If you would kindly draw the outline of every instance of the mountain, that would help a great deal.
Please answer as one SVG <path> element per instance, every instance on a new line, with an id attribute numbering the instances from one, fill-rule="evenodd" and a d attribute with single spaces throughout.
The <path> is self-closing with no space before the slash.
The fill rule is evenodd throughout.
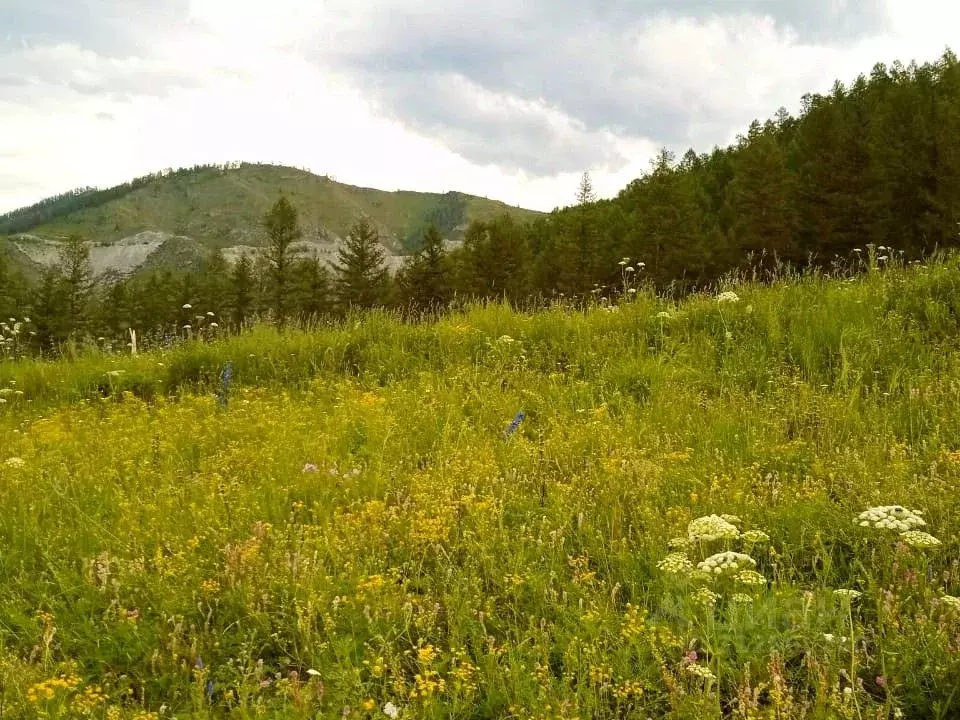
<path id="1" fill-rule="evenodd" d="M 397 266 L 405 254 L 416 247 L 424 227 L 434 222 L 449 242 L 458 244 L 470 222 L 489 220 L 505 213 L 520 221 L 533 220 L 540 213 L 453 191 L 443 194 L 402 191 L 390 192 L 341 184 L 330 178 L 290 167 L 242 163 L 223 166 L 201 166 L 149 175 L 106 190 L 80 189 L 0 216 L 0 249 L 10 261 L 29 275 L 56 262 L 61 240 L 76 232 L 92 243 L 91 256 L 95 272 L 129 274 L 146 267 L 173 266 L 181 269 L 194 268 L 212 248 L 222 249 L 229 259 L 253 250 L 266 242 L 261 218 L 280 195 L 285 194 L 299 211 L 303 235 L 302 248 L 330 262 L 336 259 L 338 247 L 361 212 L 368 216 L 381 233 L 390 265 Z"/>

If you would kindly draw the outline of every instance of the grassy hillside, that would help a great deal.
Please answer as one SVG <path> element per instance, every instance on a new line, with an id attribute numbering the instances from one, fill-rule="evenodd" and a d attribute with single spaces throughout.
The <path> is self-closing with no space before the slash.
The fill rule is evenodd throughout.
<path id="1" fill-rule="evenodd" d="M 0 219 L 0 227 L 46 238 L 58 238 L 77 232 L 95 242 L 108 243 L 146 231 L 159 231 L 192 237 L 210 247 L 227 247 L 237 245 L 259 245 L 263 241 L 262 216 L 281 193 L 287 194 L 299 210 L 306 237 L 314 239 L 326 231 L 342 238 L 360 213 L 366 213 L 398 246 L 430 216 L 441 217 L 447 224 L 443 229 L 452 240 L 462 237 L 462 226 L 474 219 L 485 219 L 504 212 L 525 220 L 538 214 L 498 202 L 454 193 L 446 195 L 410 192 L 390 192 L 350 186 L 297 169 L 264 165 L 245 165 L 229 169 L 203 168 L 137 182 L 122 191 L 105 191 L 99 200 L 95 192 L 82 194 L 86 208 L 74 210 L 79 196 L 65 196 L 58 207 L 54 201 L 44 213 L 19 212 Z M 28 218 L 35 217 L 40 221 L 34 225 Z M 454 212 L 442 212 L 449 205 Z"/>
<path id="2" fill-rule="evenodd" d="M 811 276 L 765 288 L 743 285 L 674 305 L 643 294 L 616 308 L 522 314 L 494 305 L 414 327 L 377 313 L 311 332 L 257 330 L 239 337 L 185 344 L 134 358 L 86 355 L 59 362 L 0 363 L 0 504 L 0 695 L 10 717 L 338 718 L 540 718 L 954 718 L 960 714 L 960 335 L 960 260 L 891 268 L 844 281 Z M 228 361 L 233 365 L 229 386 L 217 379 Z"/>

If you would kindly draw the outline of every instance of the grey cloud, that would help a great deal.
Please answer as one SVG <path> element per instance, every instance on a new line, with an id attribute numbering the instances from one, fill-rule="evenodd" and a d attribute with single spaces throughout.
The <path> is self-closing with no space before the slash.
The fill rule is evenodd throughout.
<path id="1" fill-rule="evenodd" d="M 74 44 L 104 55 L 125 56 L 142 54 L 149 46 L 149 38 L 175 29 L 185 23 L 189 7 L 188 0 L 71 0 L 4 0 L 4 9 L 0 11 L 0 25 L 7 33 L 6 40 L 0 43 L 0 49 L 5 44 L 7 50 L 16 47 L 65 43 Z"/>
<path id="2" fill-rule="evenodd" d="M 658 54 L 649 52 L 650 30 L 667 19 L 691 24 L 725 20 L 735 33 L 736 23 L 751 24 L 762 18 L 774 22 L 776 30 L 805 43 L 837 45 L 882 31 L 888 21 L 883 0 L 848 1 L 826 0 L 612 0 L 594 3 L 574 0 L 489 0 L 483 4 L 466 5 L 458 0 L 439 0 L 426 6 L 407 0 L 386 0 L 358 12 L 350 10 L 348 0 L 339 8 L 353 20 L 322 32 L 316 58 L 341 70 L 409 126 L 429 130 L 466 158 L 512 168 L 524 162 L 527 170 L 544 173 L 570 169 L 577 163 L 617 165 L 619 159 L 602 132 L 628 138 L 648 138 L 669 146 L 703 139 L 703 128 L 724 126 L 731 118 L 730 97 L 704 96 L 713 78 L 726 80 L 733 92 L 738 88 L 723 77 L 725 57 L 711 57 L 710 66 L 698 68 L 699 82 L 684 84 Z M 488 91 L 553 107 L 584 127 L 582 132 L 563 139 L 531 118 L 489 115 L 473 107 L 457 106 L 466 99 L 449 92 L 437 78 L 460 76 Z M 689 47 L 670 48 L 671 59 L 683 66 Z M 556 153 L 555 160 L 541 160 L 547 152 Z M 754 65 L 760 67 L 766 58 L 756 57 Z M 519 137 L 532 144 L 521 149 Z"/>

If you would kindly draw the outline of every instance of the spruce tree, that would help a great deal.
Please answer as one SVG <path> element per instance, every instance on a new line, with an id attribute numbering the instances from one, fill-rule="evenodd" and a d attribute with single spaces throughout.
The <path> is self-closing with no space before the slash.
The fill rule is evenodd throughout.
<path id="1" fill-rule="evenodd" d="M 451 266 L 443 245 L 443 238 L 435 225 L 430 225 L 424 233 L 419 250 L 409 261 L 402 274 L 402 285 L 403 297 L 409 304 L 421 309 L 442 307 L 449 303 L 453 294 Z"/>
<path id="2" fill-rule="evenodd" d="M 254 301 L 256 286 L 256 282 L 253 271 L 253 264 L 248 255 L 244 253 L 236 262 L 230 274 L 230 296 L 231 318 L 233 324 L 236 329 L 241 329 L 252 314 L 254 307 Z"/>
<path id="3" fill-rule="evenodd" d="M 289 309 L 290 276 L 291 266 L 296 256 L 292 246 L 302 235 L 296 209 L 283 195 L 265 216 L 264 225 L 267 231 L 269 241 L 265 254 L 270 270 L 272 308 L 277 323 L 282 326 L 285 322 Z"/>
<path id="4" fill-rule="evenodd" d="M 63 323 L 69 333 L 83 329 L 87 318 L 88 306 L 93 286 L 93 272 L 91 263 L 89 246 L 81 236 L 74 234 L 69 236 L 60 250 L 59 264 L 60 280 L 63 286 L 63 294 L 65 302 Z"/>
<path id="5" fill-rule="evenodd" d="M 345 242 L 338 250 L 338 263 L 335 268 L 337 293 L 338 300 L 344 309 L 355 307 L 367 308 L 382 304 L 385 299 L 388 276 L 384 265 L 385 253 L 379 241 L 379 234 L 366 216 L 362 215 L 353 226 Z"/>

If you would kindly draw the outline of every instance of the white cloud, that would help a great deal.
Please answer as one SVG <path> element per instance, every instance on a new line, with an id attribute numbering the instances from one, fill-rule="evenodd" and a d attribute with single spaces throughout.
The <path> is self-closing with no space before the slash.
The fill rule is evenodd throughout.
<path id="1" fill-rule="evenodd" d="M 101 12 L 105 20 L 71 28 L 60 3 L 50 0 L 19 0 L 25 38 L 13 33 L 0 52 L 0 212 L 82 184 L 109 185 L 164 167 L 231 160 L 276 161 L 334 175 L 341 181 L 390 189 L 460 190 L 546 210 L 571 201 L 580 170 L 593 167 L 595 187 L 609 197 L 644 170 L 660 144 L 709 150 L 711 144 L 730 142 L 753 118 L 770 116 L 780 104 L 796 111 L 804 91 L 827 91 L 836 77 L 849 80 L 878 61 L 934 59 L 946 45 L 960 46 L 960 12 L 952 2 L 890 0 L 884 13 L 863 14 L 869 4 L 846 3 L 861 14 L 830 15 L 831 3 L 730 2 L 728 13 L 707 2 L 606 2 L 603 13 L 590 3 L 491 0 L 482 5 L 385 0 L 361 5 L 348 0 L 273 0 L 269 3 L 219 0 L 192 0 L 144 23 L 119 0 L 89 0 L 92 13 Z M 868 32 L 851 32 L 859 16 Z M 43 16 L 28 14 L 33 6 L 45 8 Z M 557 17 L 545 23 L 545 8 Z"/>

